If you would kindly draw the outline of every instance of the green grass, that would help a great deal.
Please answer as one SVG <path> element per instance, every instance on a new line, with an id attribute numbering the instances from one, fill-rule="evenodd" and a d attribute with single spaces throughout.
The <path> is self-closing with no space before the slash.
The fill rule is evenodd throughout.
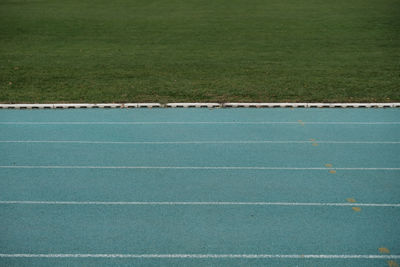
<path id="1" fill-rule="evenodd" d="M 0 103 L 33 102 L 140 102 L 229 101 L 278 102 L 283 101 L 300 102 L 304 101 L 345 102 L 385 102 L 400 101 L 400 0 L 308 0 L 304 1 L 294 0 L 0 0 Z"/>

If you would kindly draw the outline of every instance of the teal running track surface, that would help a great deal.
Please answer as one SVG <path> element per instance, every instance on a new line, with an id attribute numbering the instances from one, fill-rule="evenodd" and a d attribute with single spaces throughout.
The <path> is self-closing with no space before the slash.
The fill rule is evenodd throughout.
<path id="1" fill-rule="evenodd" d="M 400 110 L 395 109 L 109 109 L 87 110 L 0 110 L 0 266 L 211 266 L 398 266 L 400 259 Z"/>

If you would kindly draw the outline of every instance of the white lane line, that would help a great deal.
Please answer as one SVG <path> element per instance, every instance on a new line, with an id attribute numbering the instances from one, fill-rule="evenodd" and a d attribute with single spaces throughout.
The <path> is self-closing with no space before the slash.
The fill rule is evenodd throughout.
<path id="1" fill-rule="evenodd" d="M 400 259 L 400 255 L 359 255 L 343 254 L 339 255 L 307 254 L 302 255 L 300 254 L 233 254 L 0 254 L 0 258 L 163 258 L 186 259 L 221 259 L 225 258 L 238 259 Z"/>
<path id="2" fill-rule="evenodd" d="M 295 202 L 187 202 L 183 201 L 173 202 L 150 202 L 146 201 L 140 202 L 126 202 L 128 201 L 117 202 L 109 201 L 111 202 L 97 201 L 0 201 L 0 205 L 10 204 L 33 205 L 139 205 L 162 206 L 160 205 L 169 206 L 180 206 L 184 205 L 189 206 L 194 205 L 199 206 L 336 206 L 340 207 L 349 206 L 377 207 L 400 207 L 400 203 L 331 203 Z"/>
<path id="3" fill-rule="evenodd" d="M 5 125 L 147 125 L 170 124 L 186 124 L 190 125 L 197 124 L 242 124 L 246 125 L 253 124 L 292 124 L 296 125 L 300 122 L 288 121 L 261 121 L 259 122 L 255 121 L 249 122 L 227 121 L 219 121 L 211 122 L 213 121 L 195 122 L 186 121 L 168 122 L 163 121 L 151 122 L 96 122 L 48 122 L 15 122 L 10 121 L 6 122 L 0 122 L 0 124 Z M 336 125 L 373 125 L 400 125 L 400 122 L 312 122 L 302 121 L 303 124 L 314 124 L 327 125 L 331 124 Z"/>
<path id="4" fill-rule="evenodd" d="M 250 167 L 241 166 L 237 167 L 229 166 L 59 166 L 53 165 L 45 166 L 9 165 L 4 165 L 0 167 L 0 168 L 5 169 L 9 168 L 12 169 L 191 169 L 193 170 L 197 169 L 206 170 L 210 169 L 211 170 L 324 170 L 324 171 L 328 170 L 327 168 L 319 167 L 254 167 L 250 166 Z M 328 168 L 331 170 L 348 170 L 371 171 L 379 171 L 383 170 L 388 171 L 399 171 L 400 168 L 361 168 Z"/>
<path id="5" fill-rule="evenodd" d="M 310 144 L 316 141 L 297 141 L 285 140 L 281 141 L 265 140 L 259 140 L 261 141 L 254 140 L 232 141 L 101 141 L 63 140 L 0 140 L 0 143 L 57 143 L 64 144 L 62 143 L 71 144 L 155 144 L 153 145 L 162 144 Z M 317 141 L 318 143 L 335 144 L 400 144 L 400 141 Z"/>

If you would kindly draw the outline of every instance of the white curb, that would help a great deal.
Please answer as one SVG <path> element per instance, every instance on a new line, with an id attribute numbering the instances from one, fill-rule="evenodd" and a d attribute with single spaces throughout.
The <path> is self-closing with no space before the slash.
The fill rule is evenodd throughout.
<path id="1" fill-rule="evenodd" d="M 215 108 L 222 107 L 222 104 L 216 103 L 169 103 L 165 105 L 165 107 L 178 108 L 180 107 L 185 108 Z"/>
<path id="2" fill-rule="evenodd" d="M 0 108 L 5 109 L 41 109 L 48 108 L 46 109 L 54 108 L 54 105 L 52 104 L 0 104 Z"/>
<path id="3" fill-rule="evenodd" d="M 159 108 L 163 106 L 159 103 L 136 103 L 136 107 L 139 108 Z M 130 104 L 125 104 L 128 105 Z"/>
<path id="4" fill-rule="evenodd" d="M 227 103 L 169 103 L 165 104 L 155 103 L 100 103 L 96 104 L 84 103 L 79 103 L 35 104 L 0 104 L 0 109 L 69 109 L 92 108 L 400 108 L 400 103 L 396 102 L 392 103 L 250 103 L 231 102 Z"/>
<path id="5" fill-rule="evenodd" d="M 232 108 L 278 108 L 282 107 L 283 108 L 288 107 L 292 108 L 293 107 L 307 107 L 308 104 L 306 103 L 225 103 L 224 102 L 223 107 Z"/>
<path id="6" fill-rule="evenodd" d="M 95 107 L 95 104 L 54 104 L 53 107 L 54 108 L 66 109 L 69 108 L 91 108 Z"/>

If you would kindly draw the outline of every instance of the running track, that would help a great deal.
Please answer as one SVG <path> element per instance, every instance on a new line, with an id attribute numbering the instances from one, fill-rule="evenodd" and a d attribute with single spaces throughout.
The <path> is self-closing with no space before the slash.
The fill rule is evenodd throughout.
<path id="1" fill-rule="evenodd" d="M 291 266 L 398 266 L 400 259 L 400 109 L 210 109 L 90 109 L 86 110 L 0 110 L 0 266 L 95 266 L 124 265 L 169 266 L 174 265 L 197 266 L 222 265 L 231 266 L 268 265 Z"/>

